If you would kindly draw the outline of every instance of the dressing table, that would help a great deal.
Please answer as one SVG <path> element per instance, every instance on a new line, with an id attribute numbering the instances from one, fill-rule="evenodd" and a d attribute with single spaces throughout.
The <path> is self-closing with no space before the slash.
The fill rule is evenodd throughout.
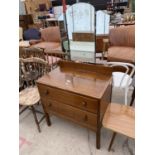
<path id="1" fill-rule="evenodd" d="M 39 91 L 43 107 L 46 117 L 47 124 L 50 126 L 51 124 L 49 116 L 54 115 L 66 119 L 86 128 L 90 129 L 96 133 L 96 148 L 99 149 L 100 147 L 100 132 L 102 124 L 102 119 L 106 109 L 111 100 L 112 80 L 112 68 L 106 66 L 94 64 L 83 63 L 79 63 L 71 61 L 60 61 L 57 68 L 53 70 L 49 73 L 38 79 L 37 84 Z"/>

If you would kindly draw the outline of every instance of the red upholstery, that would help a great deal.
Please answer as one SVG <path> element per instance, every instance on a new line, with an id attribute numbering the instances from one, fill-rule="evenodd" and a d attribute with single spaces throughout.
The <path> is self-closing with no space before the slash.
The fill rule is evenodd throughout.
<path id="1" fill-rule="evenodd" d="M 60 46 L 61 48 L 61 44 L 58 42 L 42 42 L 38 43 L 34 45 L 31 46 L 37 48 L 41 48 L 46 49 L 44 51 L 46 52 L 47 51 L 60 49 L 61 50 Z"/>
<path id="2" fill-rule="evenodd" d="M 129 26 L 124 26 L 111 29 L 109 35 L 110 44 L 110 48 L 108 49 L 108 53 L 107 57 L 108 61 L 116 61 L 127 62 L 134 63 L 135 61 L 135 26 L 133 25 Z"/>
<path id="3" fill-rule="evenodd" d="M 41 39 L 46 42 L 61 42 L 61 40 L 60 31 L 58 26 L 53 26 L 55 27 L 49 27 L 42 30 L 41 31 Z"/>
<path id="4" fill-rule="evenodd" d="M 45 51 L 46 53 L 46 51 L 59 50 L 57 49 L 62 50 L 61 44 L 61 40 L 60 31 L 58 26 L 53 26 L 55 27 L 49 27 L 42 30 L 41 31 L 41 40 L 35 43 L 36 42 L 32 41 L 32 47 L 41 48 L 43 48 Z"/>
<path id="5" fill-rule="evenodd" d="M 126 47 L 120 46 L 122 47 L 116 46 L 112 46 L 114 47 L 110 47 L 108 50 L 108 58 L 107 56 L 108 61 L 114 61 L 123 62 L 134 63 L 135 61 L 135 49 L 132 47 Z"/>

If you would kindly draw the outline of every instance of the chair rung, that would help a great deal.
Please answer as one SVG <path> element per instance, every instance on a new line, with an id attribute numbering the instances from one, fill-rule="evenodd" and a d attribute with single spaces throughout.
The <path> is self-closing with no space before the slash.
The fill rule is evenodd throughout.
<path id="1" fill-rule="evenodd" d="M 45 114 L 39 121 L 38 123 L 40 124 L 43 120 L 45 118 Z"/>
<path id="2" fill-rule="evenodd" d="M 35 112 L 41 114 L 45 115 L 44 114 L 44 113 L 35 109 Z M 30 110 L 31 110 L 30 106 L 29 109 Z"/>
<path id="3" fill-rule="evenodd" d="M 29 107 L 26 107 L 22 109 L 19 114 L 21 114 Z"/>
<path id="4" fill-rule="evenodd" d="M 44 114 L 44 113 L 35 109 L 35 112 L 41 114 L 45 115 Z"/>

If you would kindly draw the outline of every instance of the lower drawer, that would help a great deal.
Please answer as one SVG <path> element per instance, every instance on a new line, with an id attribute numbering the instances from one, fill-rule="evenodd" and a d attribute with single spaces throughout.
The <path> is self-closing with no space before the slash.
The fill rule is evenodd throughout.
<path id="1" fill-rule="evenodd" d="M 69 105 L 63 104 L 52 100 L 52 101 L 48 99 L 42 99 L 42 104 L 43 104 L 45 109 L 48 114 L 57 114 L 62 116 L 63 117 L 73 121 L 79 124 L 86 126 L 91 129 L 96 130 L 97 122 L 97 115 L 90 112 L 89 112 L 82 110 L 79 109 L 71 106 Z"/>

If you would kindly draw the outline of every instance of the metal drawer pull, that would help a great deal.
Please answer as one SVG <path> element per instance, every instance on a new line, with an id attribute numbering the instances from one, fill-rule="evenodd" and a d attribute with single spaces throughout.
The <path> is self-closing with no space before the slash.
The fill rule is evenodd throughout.
<path id="1" fill-rule="evenodd" d="M 82 105 L 86 107 L 87 106 L 87 102 L 85 100 L 84 102 L 83 100 Z"/>

